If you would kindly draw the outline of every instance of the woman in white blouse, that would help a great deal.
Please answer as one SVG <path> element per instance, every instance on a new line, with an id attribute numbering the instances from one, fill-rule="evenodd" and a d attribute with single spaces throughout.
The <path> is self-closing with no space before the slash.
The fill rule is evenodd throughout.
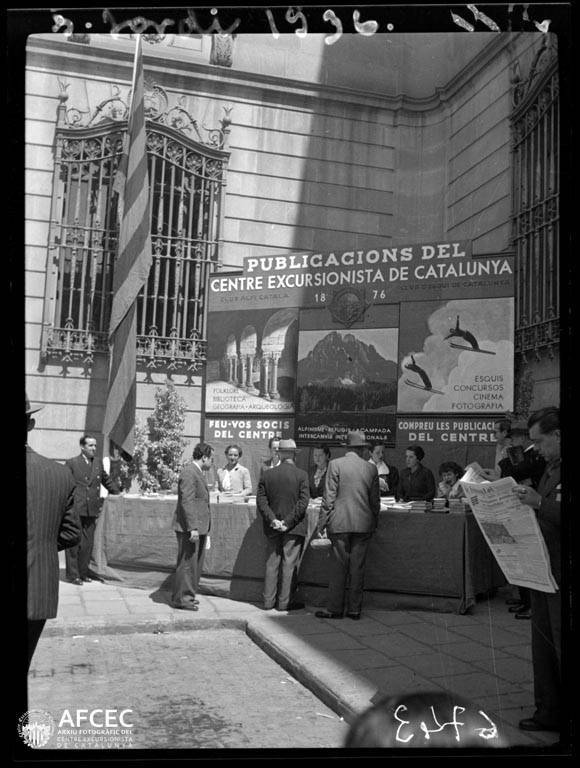
<path id="1" fill-rule="evenodd" d="M 228 446 L 225 450 L 227 461 L 225 467 L 218 469 L 218 490 L 221 492 L 230 492 L 236 495 L 249 496 L 252 494 L 252 483 L 250 473 L 248 469 L 239 464 L 239 460 L 242 455 L 242 449 L 237 445 L 233 444 Z"/>

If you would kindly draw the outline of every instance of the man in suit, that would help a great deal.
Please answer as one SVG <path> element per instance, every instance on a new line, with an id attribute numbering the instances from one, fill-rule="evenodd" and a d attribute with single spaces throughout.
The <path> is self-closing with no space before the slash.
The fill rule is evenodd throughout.
<path id="1" fill-rule="evenodd" d="M 46 620 L 57 616 L 59 584 L 59 572 L 58 551 L 76 545 L 81 537 L 80 523 L 73 506 L 74 481 L 66 468 L 54 461 L 40 455 L 30 448 L 26 439 L 27 578 L 28 662 L 29 666 Z M 31 408 L 27 397 L 25 403 L 27 434 L 35 427 L 35 420 L 31 415 L 42 408 Z"/>
<path id="2" fill-rule="evenodd" d="M 101 484 L 112 494 L 120 493 L 105 471 L 101 460 L 95 457 L 97 445 L 96 439 L 90 435 L 84 435 L 80 439 L 81 454 L 64 462 L 71 472 L 75 484 L 74 505 L 81 522 L 81 539 L 79 545 L 66 551 L 66 574 L 68 581 L 79 586 L 86 582 L 104 580 L 99 576 L 91 572 L 89 566 L 93 547 L 96 522 L 101 510 L 103 499 L 100 492 Z"/>
<path id="3" fill-rule="evenodd" d="M 399 483 L 399 474 L 397 468 L 386 463 L 384 459 L 384 445 L 381 443 L 371 443 L 371 454 L 368 461 L 376 465 L 379 478 L 379 486 L 381 496 L 395 496 Z"/>
<path id="4" fill-rule="evenodd" d="M 305 471 L 296 467 L 294 461 L 297 450 L 295 441 L 290 439 L 279 440 L 278 452 L 281 460 L 278 465 L 263 473 L 259 481 L 256 500 L 257 508 L 263 519 L 263 528 L 266 539 L 266 565 L 263 598 L 263 607 L 267 610 L 274 608 L 277 599 L 277 610 L 282 611 L 298 609 L 304 606 L 291 600 L 295 585 L 297 570 L 306 532 L 305 516 L 310 496 L 308 476 Z"/>
<path id="5" fill-rule="evenodd" d="M 260 477 L 264 472 L 264 471 L 275 467 L 280 464 L 279 450 L 280 438 L 278 437 L 274 437 L 269 440 L 268 446 L 270 453 L 270 458 L 263 463 L 260 469 Z"/>
<path id="6" fill-rule="evenodd" d="M 380 504 L 379 480 L 376 466 L 362 458 L 364 448 L 368 446 L 363 432 L 348 432 L 346 444 L 347 451 L 343 457 L 330 461 L 327 472 L 325 489 L 318 522 L 319 535 L 326 530 L 332 544 L 328 602 L 328 610 L 315 612 L 318 618 L 342 619 L 345 609 L 348 617 L 356 620 L 360 618 L 363 593 L 364 570 L 368 548 L 372 534 L 377 527 Z M 347 580 L 351 582 L 345 599 Z"/>
<path id="7" fill-rule="evenodd" d="M 533 664 L 535 709 L 533 716 L 520 721 L 519 728 L 528 731 L 559 731 L 561 722 L 560 700 L 561 696 L 561 592 L 549 593 L 531 590 L 532 622 L 532 660 Z M 528 420 L 529 435 L 539 453 L 548 464 L 536 490 L 526 485 L 518 485 L 516 491 L 521 501 L 535 510 L 540 528 L 546 544 L 553 576 L 560 588 L 561 582 L 561 544 L 560 517 L 561 495 L 561 439 L 559 409 L 551 407 L 533 413 Z"/>
<path id="8" fill-rule="evenodd" d="M 507 457 L 499 461 L 501 477 L 511 477 L 522 485 L 529 485 L 536 490 L 546 468 L 546 462 L 535 449 L 529 438 L 529 433 L 527 424 L 524 420 L 511 423 L 511 444 L 507 449 Z M 509 612 L 514 613 L 516 620 L 531 620 L 531 593 L 529 589 L 522 587 L 518 587 L 519 601 L 510 604 Z"/>
<path id="9" fill-rule="evenodd" d="M 206 475 L 213 463 L 214 450 L 209 444 L 199 443 L 193 448 L 193 461 L 182 468 L 178 483 L 178 500 L 173 519 L 173 529 L 176 533 L 178 546 L 177 564 L 173 582 L 172 604 L 176 608 L 186 610 L 197 611 L 199 602 L 196 597 L 203 564 L 206 541 L 211 526 L 209 492 Z"/>

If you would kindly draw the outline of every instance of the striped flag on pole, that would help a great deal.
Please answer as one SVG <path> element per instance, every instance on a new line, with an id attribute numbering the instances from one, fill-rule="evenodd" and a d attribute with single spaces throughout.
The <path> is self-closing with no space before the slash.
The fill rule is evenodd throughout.
<path id="1" fill-rule="evenodd" d="M 127 135 L 121 166 L 126 175 L 123 192 L 120 196 L 122 210 L 119 232 L 118 255 L 114 265 L 113 296 L 109 332 L 109 342 L 111 346 L 108 391 L 103 431 L 105 435 L 130 456 L 133 456 L 136 401 L 136 297 L 148 278 L 152 260 L 150 237 L 149 191 L 146 143 L 142 54 L 140 37 L 138 35 L 135 54 L 132 96 Z"/>

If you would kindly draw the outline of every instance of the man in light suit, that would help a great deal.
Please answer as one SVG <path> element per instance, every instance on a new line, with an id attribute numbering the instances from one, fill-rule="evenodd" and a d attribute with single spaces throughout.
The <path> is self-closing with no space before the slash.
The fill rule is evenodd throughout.
<path id="1" fill-rule="evenodd" d="M 299 609 L 305 606 L 291 600 L 295 584 L 299 560 L 306 533 L 306 525 L 305 516 L 310 496 L 308 476 L 305 471 L 296 467 L 294 461 L 297 448 L 294 439 L 279 440 L 280 464 L 263 473 L 259 481 L 256 500 L 257 508 L 263 519 L 263 528 L 266 539 L 266 567 L 264 585 L 264 609 L 268 610 L 274 608 L 277 599 L 277 610 L 282 611 Z"/>
<path id="2" fill-rule="evenodd" d="M 59 572 L 58 551 L 75 545 L 80 541 L 81 532 L 79 519 L 73 507 L 74 482 L 69 471 L 63 466 L 38 454 L 26 444 L 26 501 L 27 523 L 27 607 L 28 629 L 28 662 L 29 666 L 46 620 L 57 616 L 59 585 Z M 27 434 L 35 427 L 35 420 L 31 415 L 42 408 L 31 408 L 27 397 L 25 402 Z"/>
<path id="3" fill-rule="evenodd" d="M 66 574 L 68 581 L 79 586 L 86 582 L 95 581 L 104 582 L 101 577 L 90 571 L 89 566 L 93 548 L 95 527 L 103 502 L 100 491 L 102 484 L 111 494 L 119 494 L 118 490 L 104 470 L 101 459 L 95 457 L 97 445 L 96 439 L 90 435 L 83 435 L 80 439 L 81 454 L 65 462 L 71 473 L 75 483 L 74 502 L 75 510 L 79 516 L 81 524 L 81 540 L 78 546 L 68 549 L 66 553 Z"/>
<path id="4" fill-rule="evenodd" d="M 176 533 L 178 546 L 177 564 L 173 582 L 172 603 L 175 608 L 186 610 L 197 611 L 199 602 L 196 597 L 203 564 L 206 541 L 211 526 L 209 495 L 206 473 L 212 467 L 214 450 L 209 444 L 200 443 L 195 446 L 193 453 L 193 461 L 182 468 L 178 483 L 178 500 L 173 519 L 173 529 Z"/>
<path id="5" fill-rule="evenodd" d="M 347 450 L 345 456 L 330 461 L 327 471 L 325 488 L 320 511 L 318 526 L 319 536 L 326 529 L 332 544 L 329 584 L 328 607 L 327 611 L 317 611 L 315 615 L 320 618 L 342 619 L 346 608 L 346 616 L 355 620 L 360 618 L 363 594 L 364 571 L 367 552 L 372 534 L 377 526 L 380 507 L 380 493 L 378 473 L 376 466 L 362 459 L 363 451 L 369 444 L 361 431 L 348 432 L 346 444 Z M 348 580 L 350 585 L 344 599 Z"/>
<path id="6" fill-rule="evenodd" d="M 561 592 L 549 593 L 531 589 L 532 626 L 532 660 L 533 664 L 535 709 L 534 715 L 519 722 L 520 729 L 527 731 L 559 731 L 561 726 Z M 518 485 L 515 490 L 521 501 L 535 510 L 548 553 L 553 576 L 560 589 L 562 577 L 561 556 L 561 441 L 559 408 L 549 407 L 533 413 L 528 420 L 529 435 L 536 449 L 548 464 L 536 490 L 526 485 Z"/>

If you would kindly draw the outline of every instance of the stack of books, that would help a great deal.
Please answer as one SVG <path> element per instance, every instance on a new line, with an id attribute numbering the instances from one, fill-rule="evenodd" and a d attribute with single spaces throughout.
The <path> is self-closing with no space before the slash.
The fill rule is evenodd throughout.
<path id="1" fill-rule="evenodd" d="M 388 509 L 392 510 L 405 511 L 411 511 L 411 502 L 393 502 L 395 503 L 389 504 Z"/>
<path id="2" fill-rule="evenodd" d="M 415 512 L 426 512 L 431 510 L 431 503 L 424 500 L 411 500 L 411 506 L 410 511 Z"/>
<path id="3" fill-rule="evenodd" d="M 447 499 L 443 497 L 444 498 L 434 498 L 432 505 L 432 512 L 437 513 L 447 513 Z"/>
<path id="4" fill-rule="evenodd" d="M 449 513 L 458 512 L 464 512 L 466 508 L 463 499 L 449 499 Z"/>

